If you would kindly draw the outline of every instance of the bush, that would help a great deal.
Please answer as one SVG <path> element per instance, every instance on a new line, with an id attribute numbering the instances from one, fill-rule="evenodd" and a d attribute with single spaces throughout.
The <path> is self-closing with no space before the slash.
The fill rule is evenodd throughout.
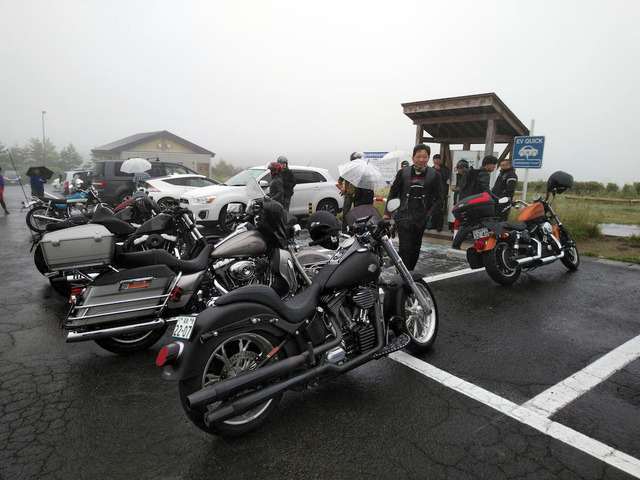
<path id="1" fill-rule="evenodd" d="M 609 195 L 610 194 L 616 195 L 619 191 L 619 186 L 615 183 L 607 183 L 606 187 L 606 191 Z"/>
<path id="2" fill-rule="evenodd" d="M 635 197 L 638 193 L 637 187 L 635 185 L 637 184 L 625 184 L 620 192 L 623 197 L 627 198 L 631 198 Z"/>
<path id="3" fill-rule="evenodd" d="M 553 206 L 554 210 L 565 226 L 576 239 L 585 238 L 599 238 L 602 234 L 596 219 L 601 218 L 597 211 L 598 206 L 585 202 L 569 202 L 563 197 L 557 199 Z"/>

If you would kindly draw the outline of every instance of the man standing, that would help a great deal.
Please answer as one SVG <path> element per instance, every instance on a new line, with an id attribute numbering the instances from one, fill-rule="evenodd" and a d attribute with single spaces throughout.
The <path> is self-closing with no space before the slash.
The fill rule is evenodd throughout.
<path id="1" fill-rule="evenodd" d="M 433 215 L 442 210 L 443 199 L 444 195 L 441 178 L 435 169 L 427 166 L 430 155 L 430 147 L 421 143 L 414 147 L 412 159 L 413 166 L 405 168 L 399 170 L 388 194 L 388 199 L 399 198 L 402 203 L 394 215 L 399 241 L 399 254 L 408 269 L 413 271 L 418 261 L 422 239 L 428 221 Z"/>
<path id="2" fill-rule="evenodd" d="M 436 214 L 432 220 L 432 228 L 435 228 L 438 232 L 442 232 L 444 219 L 447 215 L 448 197 L 446 194 L 448 191 L 448 185 L 451 174 L 450 168 L 443 164 L 440 154 L 435 154 L 433 158 L 434 167 L 441 177 L 443 185 L 443 191 L 445 194 L 443 200 L 443 207 L 441 211 L 436 213 Z"/>
<path id="3" fill-rule="evenodd" d="M 498 197 L 509 197 L 509 204 L 504 210 L 499 212 L 501 220 L 506 221 L 508 217 L 511 203 L 513 200 L 518 179 L 510 159 L 505 159 L 500 162 L 500 173 L 492 190 L 493 193 Z"/>
<path id="4" fill-rule="evenodd" d="M 346 215 L 353 206 L 353 197 L 355 193 L 355 186 L 341 177 L 340 177 L 338 181 L 338 185 L 340 189 L 341 193 L 344 197 L 344 200 L 342 214 L 342 230 L 346 232 Z M 350 156 L 350 161 L 363 158 L 363 154 L 359 152 L 353 152 Z"/>
<path id="5" fill-rule="evenodd" d="M 486 155 L 483 160 L 481 168 L 475 171 L 471 167 L 464 175 L 462 180 L 463 184 L 460 191 L 465 193 L 464 197 L 461 193 L 460 201 L 467 196 L 474 195 L 490 191 L 490 175 L 496 168 L 498 161 L 496 157 L 492 155 Z M 463 241 L 471 232 L 471 229 L 463 223 L 459 228 L 457 233 L 454 238 L 451 249 L 459 250 Z"/>
<path id="6" fill-rule="evenodd" d="M 46 180 L 44 176 L 40 175 L 40 170 L 37 168 L 35 168 L 32 173 L 30 177 L 31 195 L 44 199 L 44 183 L 46 183 Z"/>
<path id="7" fill-rule="evenodd" d="M 289 211 L 291 200 L 293 195 L 296 182 L 293 172 L 288 168 L 288 159 L 283 156 L 279 156 L 276 162 L 280 164 L 280 175 L 282 179 L 284 188 L 284 195 L 283 206 L 285 211 Z"/>

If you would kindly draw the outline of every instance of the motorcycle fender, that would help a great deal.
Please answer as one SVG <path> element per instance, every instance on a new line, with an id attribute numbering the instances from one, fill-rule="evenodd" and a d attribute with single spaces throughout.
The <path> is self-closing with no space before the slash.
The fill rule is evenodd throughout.
<path id="1" fill-rule="evenodd" d="M 211 307 L 198 314 L 190 340 L 180 339 L 174 339 L 183 345 L 182 352 L 177 360 L 173 363 L 164 367 L 162 377 L 167 380 L 182 380 L 196 376 L 198 372 L 194 367 L 200 359 L 210 354 L 210 349 L 207 345 L 209 341 L 220 335 L 225 335 L 234 331 L 263 331 L 269 333 L 277 338 L 282 338 L 286 335 L 285 331 L 278 327 L 279 315 L 266 306 L 247 302 Z"/>
<path id="2" fill-rule="evenodd" d="M 493 234 L 491 234 L 488 239 L 484 247 L 476 251 L 479 253 L 484 251 L 488 251 L 494 249 L 497 243 L 497 237 Z"/>

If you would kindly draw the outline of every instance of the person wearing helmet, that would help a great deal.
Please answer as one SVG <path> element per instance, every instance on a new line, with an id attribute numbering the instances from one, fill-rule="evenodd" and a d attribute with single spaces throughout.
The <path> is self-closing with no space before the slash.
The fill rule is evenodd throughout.
<path id="1" fill-rule="evenodd" d="M 284 189 L 284 199 L 282 204 L 285 210 L 285 211 L 289 211 L 289 208 L 294 191 L 294 189 L 296 182 L 293 172 L 288 168 L 288 159 L 283 156 L 279 156 L 276 163 L 280 164 L 280 177 L 282 178 Z"/>
<path id="2" fill-rule="evenodd" d="M 269 184 L 269 192 L 267 196 L 283 205 L 284 199 L 284 187 L 283 180 L 280 174 L 281 168 L 280 164 L 277 162 L 271 162 L 267 167 L 270 171 L 271 176 L 271 180 Z"/>
<path id="3" fill-rule="evenodd" d="M 342 212 L 342 228 L 345 233 L 347 229 L 346 215 L 353 206 L 353 199 L 355 192 L 356 187 L 352 184 L 340 176 L 338 180 L 338 184 L 341 193 L 344 197 L 343 207 Z M 350 156 L 350 161 L 363 158 L 363 154 L 359 152 L 353 152 Z"/>

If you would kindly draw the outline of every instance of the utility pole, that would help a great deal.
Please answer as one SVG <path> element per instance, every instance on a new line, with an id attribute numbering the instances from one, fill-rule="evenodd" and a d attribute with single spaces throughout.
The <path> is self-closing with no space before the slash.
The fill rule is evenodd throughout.
<path id="1" fill-rule="evenodd" d="M 46 164 L 46 148 L 45 131 L 44 116 L 46 113 L 46 111 L 42 111 L 42 123 L 43 143 L 43 166 L 47 165 Z"/>

